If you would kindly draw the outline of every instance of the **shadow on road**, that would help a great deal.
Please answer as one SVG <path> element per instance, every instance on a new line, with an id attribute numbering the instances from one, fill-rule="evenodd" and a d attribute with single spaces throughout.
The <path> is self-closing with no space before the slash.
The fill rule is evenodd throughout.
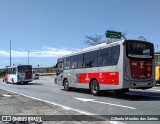
<path id="1" fill-rule="evenodd" d="M 65 89 L 60 89 L 66 92 L 75 92 L 85 94 L 91 94 L 90 91 L 91 90 L 86 89 L 82 89 L 70 88 L 70 90 L 68 91 L 63 90 Z"/>
<path id="2" fill-rule="evenodd" d="M 107 91 L 103 91 L 101 95 L 99 96 L 102 97 L 106 97 L 120 99 L 130 101 L 160 101 L 160 93 L 151 92 L 147 92 L 142 90 L 143 91 L 131 91 L 127 92 L 124 94 L 117 94 L 112 91 L 113 92 L 109 91 L 111 92 Z"/>
<path id="3" fill-rule="evenodd" d="M 157 92 L 147 92 L 143 90 L 139 91 L 134 91 L 130 90 L 132 91 L 127 92 L 124 94 L 118 94 L 113 91 L 101 91 L 100 95 L 97 97 L 102 97 L 111 98 L 120 99 L 130 101 L 160 101 L 160 91 L 159 93 Z M 84 94 L 88 95 L 91 95 L 90 90 L 83 89 L 79 89 L 71 88 L 71 90 L 69 91 L 64 91 L 67 92 L 80 93 L 86 95 Z M 63 89 L 62 89 L 60 90 L 65 90 Z"/>
<path id="4" fill-rule="evenodd" d="M 30 85 L 44 85 L 40 83 L 27 83 L 29 84 L 22 83 L 18 83 L 16 84 L 10 84 L 13 85 L 27 85 L 25 86 Z"/>

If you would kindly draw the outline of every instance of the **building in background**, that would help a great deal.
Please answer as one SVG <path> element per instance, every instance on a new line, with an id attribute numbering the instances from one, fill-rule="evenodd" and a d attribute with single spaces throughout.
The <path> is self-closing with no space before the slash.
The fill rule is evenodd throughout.
<path id="1" fill-rule="evenodd" d="M 160 52 L 155 52 L 155 62 L 156 66 L 160 66 Z"/>
<path id="2" fill-rule="evenodd" d="M 156 64 L 155 71 L 155 80 L 156 84 L 154 85 L 160 85 L 160 52 L 156 52 L 155 55 L 155 66 Z"/>

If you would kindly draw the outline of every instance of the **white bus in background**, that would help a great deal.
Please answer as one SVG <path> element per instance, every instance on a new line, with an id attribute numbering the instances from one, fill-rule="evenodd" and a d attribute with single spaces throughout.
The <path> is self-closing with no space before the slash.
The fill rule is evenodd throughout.
<path id="1" fill-rule="evenodd" d="M 57 60 L 57 76 L 55 79 L 55 83 L 64 87 L 67 92 L 71 87 L 75 88 L 79 88 L 90 89 L 93 95 L 98 95 L 101 90 L 113 90 L 118 92 L 116 93 L 123 93 L 129 91 L 130 88 L 136 88 L 143 89 L 152 88 L 154 85 L 154 45 L 150 42 L 135 40 L 120 40 L 120 41 L 109 43 L 105 43 L 90 47 L 83 50 L 82 52 L 76 53 L 62 57 Z"/>
<path id="2" fill-rule="evenodd" d="M 20 66 L 15 66 L 7 67 L 4 69 L 5 73 L 4 77 L 4 81 L 7 83 L 13 83 L 11 84 L 23 82 L 25 84 L 29 84 L 27 83 L 33 81 L 33 77 L 32 66 L 30 65 L 18 65 Z"/>

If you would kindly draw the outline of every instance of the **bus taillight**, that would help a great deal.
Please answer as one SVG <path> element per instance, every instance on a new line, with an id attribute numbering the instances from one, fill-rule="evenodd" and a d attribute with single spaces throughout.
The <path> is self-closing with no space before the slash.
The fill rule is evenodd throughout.
<path id="1" fill-rule="evenodd" d="M 32 78 L 32 74 L 31 71 L 29 71 L 25 73 L 26 79 L 31 79 Z"/>

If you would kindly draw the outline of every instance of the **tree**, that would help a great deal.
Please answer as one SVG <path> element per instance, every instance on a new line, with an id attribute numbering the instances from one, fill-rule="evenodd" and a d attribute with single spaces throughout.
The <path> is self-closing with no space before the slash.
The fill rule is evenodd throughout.
<path id="1" fill-rule="evenodd" d="M 102 41 L 102 38 L 106 35 L 96 35 L 94 36 L 86 36 L 84 37 L 88 40 L 84 41 L 84 43 L 90 45 L 88 46 L 92 46 L 106 42 L 113 42 L 119 40 L 117 39 L 111 38 L 105 40 L 107 41 Z M 126 40 L 127 30 L 124 32 L 122 32 L 122 38 Z M 113 28 L 112 31 L 114 31 Z M 107 32 L 107 31 L 106 30 L 106 32 Z"/>
<path id="2" fill-rule="evenodd" d="M 126 39 L 127 31 L 123 32 L 122 33 L 122 39 L 123 37 L 125 41 L 127 38 Z"/>
<path id="3" fill-rule="evenodd" d="M 91 46 L 92 46 L 103 43 L 105 41 L 102 41 L 103 35 L 98 35 L 94 36 L 87 36 L 85 37 L 87 40 L 83 42 L 85 43 Z"/>
<path id="4" fill-rule="evenodd" d="M 138 38 L 138 40 L 141 40 L 146 41 L 146 38 L 140 35 Z"/>

